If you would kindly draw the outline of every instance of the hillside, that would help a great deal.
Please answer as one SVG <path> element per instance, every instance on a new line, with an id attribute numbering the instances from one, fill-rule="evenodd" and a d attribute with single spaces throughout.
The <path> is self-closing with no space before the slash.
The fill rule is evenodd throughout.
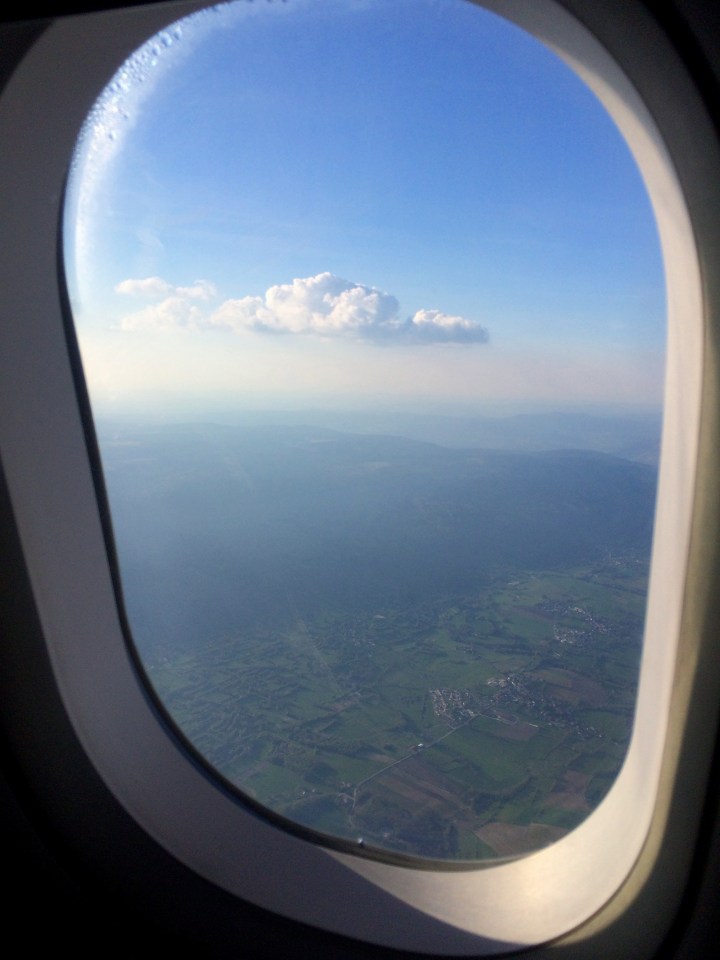
<path id="1" fill-rule="evenodd" d="M 310 427 L 225 427 L 194 425 L 129 431 L 101 444 L 131 624 L 143 649 L 184 648 L 247 624 L 330 609 L 362 610 L 369 604 L 412 602 L 413 598 L 472 589 L 497 568 L 543 569 L 631 551 L 647 557 L 650 545 L 656 476 L 653 467 L 591 451 L 519 452 L 453 449 L 400 437 L 357 435 Z"/>

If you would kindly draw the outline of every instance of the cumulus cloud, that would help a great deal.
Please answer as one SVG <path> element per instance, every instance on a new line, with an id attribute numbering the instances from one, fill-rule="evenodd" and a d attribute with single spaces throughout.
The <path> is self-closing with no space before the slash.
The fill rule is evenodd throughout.
<path id="1" fill-rule="evenodd" d="M 269 288 L 263 297 L 249 297 L 226 301 L 210 319 L 213 324 L 236 331 L 248 329 L 267 333 L 314 334 L 322 336 L 357 336 L 396 318 L 399 305 L 394 297 L 376 289 L 348 282 L 329 273 L 322 273 L 312 277 L 294 280 L 289 284 L 275 285 Z"/>
<path id="2" fill-rule="evenodd" d="M 489 338 L 488 330 L 478 323 L 457 315 L 449 315 L 433 309 L 421 309 L 402 325 L 402 334 L 408 339 L 420 342 L 440 342 L 450 340 L 457 342 L 487 342 Z"/>
<path id="3" fill-rule="evenodd" d="M 214 329 L 242 333 L 298 335 L 312 335 L 324 338 L 354 338 L 389 344 L 396 343 L 415 344 L 448 342 L 483 343 L 488 341 L 488 332 L 480 323 L 461 316 L 447 314 L 435 309 L 420 309 L 411 317 L 401 318 L 398 300 L 389 293 L 324 272 L 312 277 L 295 279 L 290 283 L 271 286 L 263 296 L 249 296 L 226 300 L 213 312 L 206 316 L 194 301 L 208 301 L 216 296 L 215 287 L 203 279 L 187 287 L 174 287 L 158 277 L 123 281 L 114 288 L 120 294 L 162 300 L 124 318 L 120 325 L 123 330 Z"/>
<path id="4" fill-rule="evenodd" d="M 248 297 L 225 301 L 209 320 L 211 325 L 237 332 L 248 330 L 263 333 L 290 334 L 312 334 L 324 337 L 353 337 L 385 342 L 423 343 L 448 341 L 487 342 L 488 331 L 478 323 L 462 317 L 445 314 L 437 310 L 421 310 L 405 320 L 400 317 L 398 300 L 393 296 L 375 288 L 350 282 L 325 271 L 313 277 L 294 280 L 289 284 L 271 286 L 262 297 Z"/>
<path id="5" fill-rule="evenodd" d="M 124 331 L 137 331 L 141 330 L 166 332 L 181 329 L 199 329 L 206 324 L 205 317 L 198 307 L 182 296 L 172 296 L 166 298 L 159 303 L 148 306 L 121 319 L 119 328 Z"/>
<path id="6" fill-rule="evenodd" d="M 177 295 L 191 299 L 209 300 L 214 298 L 218 295 L 215 286 L 207 280 L 197 280 L 194 284 L 188 287 L 176 287 L 175 292 Z"/>
<path id="7" fill-rule="evenodd" d="M 138 279 L 127 279 L 117 284 L 114 289 L 118 294 L 148 301 L 158 301 L 122 318 L 119 325 L 122 331 L 137 331 L 141 330 L 166 332 L 176 330 L 201 329 L 207 326 L 207 317 L 193 301 L 208 301 L 217 296 L 215 286 L 206 280 L 198 280 L 189 286 L 174 286 L 160 277 L 155 276 Z"/>
<path id="8" fill-rule="evenodd" d="M 141 279 L 127 279 L 117 284 L 114 289 L 116 293 L 123 295 L 146 298 L 154 298 L 164 296 L 170 292 L 172 288 L 170 284 L 160 278 L 155 276 Z"/>

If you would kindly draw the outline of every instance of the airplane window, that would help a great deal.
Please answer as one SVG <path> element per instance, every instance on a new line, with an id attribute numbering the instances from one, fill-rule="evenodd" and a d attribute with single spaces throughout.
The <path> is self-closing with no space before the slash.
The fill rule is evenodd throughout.
<path id="1" fill-rule="evenodd" d="M 235 3 L 194 15 L 152 38 L 114 76 L 85 124 L 70 177 L 64 227 L 69 291 L 97 430 L 132 643 L 161 708 L 195 754 L 249 803 L 307 835 L 378 856 L 453 861 L 503 859 L 546 847 L 581 823 L 603 800 L 621 768 L 631 736 L 642 645 L 662 413 L 666 310 L 660 246 L 646 189 L 625 142 L 596 98 L 558 57 L 522 30 L 464 0 L 406 0 L 394 3 L 291 0 L 282 4 Z"/>

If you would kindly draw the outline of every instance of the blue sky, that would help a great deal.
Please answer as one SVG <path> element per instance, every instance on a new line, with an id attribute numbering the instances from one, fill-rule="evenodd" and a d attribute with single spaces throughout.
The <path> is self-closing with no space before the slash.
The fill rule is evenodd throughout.
<path id="1" fill-rule="evenodd" d="M 322 0 L 289 0 L 285 3 L 240 3 L 195 17 L 155 38 L 114 81 L 87 126 L 74 169 L 66 224 L 71 293 L 91 392 L 99 403 L 189 397 L 248 405 L 331 402 L 460 402 L 482 410 L 489 404 L 577 406 L 610 403 L 657 406 L 661 398 L 665 310 L 661 259 L 651 209 L 630 152 L 596 98 L 554 54 L 512 25 L 462 0 Z"/>

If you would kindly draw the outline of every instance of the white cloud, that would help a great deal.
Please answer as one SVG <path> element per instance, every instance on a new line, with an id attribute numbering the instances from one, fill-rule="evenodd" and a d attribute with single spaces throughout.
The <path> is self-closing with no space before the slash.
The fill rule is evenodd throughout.
<path id="1" fill-rule="evenodd" d="M 205 325 L 205 319 L 200 309 L 185 298 L 177 296 L 170 296 L 159 303 L 151 305 L 141 310 L 126 316 L 120 322 L 120 329 L 124 331 L 137 331 L 141 330 L 166 332 L 183 329 L 197 329 Z"/>
<path id="2" fill-rule="evenodd" d="M 323 337 L 355 337 L 389 343 L 394 342 L 415 343 L 448 341 L 485 342 L 488 338 L 487 330 L 478 323 L 459 316 L 451 316 L 436 310 L 420 310 L 412 317 L 404 320 L 399 318 L 399 304 L 395 297 L 378 289 L 350 282 L 325 271 L 313 277 L 294 280 L 289 284 L 271 286 L 262 297 L 248 297 L 225 301 L 210 318 L 211 325 L 237 332 L 252 331 L 263 333 L 312 334 Z"/>
<path id="3" fill-rule="evenodd" d="M 211 318 L 211 323 L 237 331 L 245 329 L 268 333 L 316 334 L 322 336 L 357 336 L 391 320 L 397 315 L 398 303 L 394 297 L 376 289 L 348 282 L 329 273 L 322 273 L 313 277 L 293 280 L 291 284 L 274 285 L 267 290 L 264 297 L 250 297 L 226 301 Z"/>
<path id="4" fill-rule="evenodd" d="M 487 329 L 475 322 L 461 316 L 444 314 L 440 311 L 421 309 L 414 314 L 402 327 L 405 337 L 410 340 L 438 342 L 445 340 L 450 340 L 458 342 L 487 342 L 489 338 Z"/>
<path id="5" fill-rule="evenodd" d="M 175 294 L 192 299 L 209 300 L 214 298 L 218 295 L 215 286 L 207 280 L 197 280 L 192 286 L 186 287 L 175 287 Z"/>
<path id="6" fill-rule="evenodd" d="M 123 295 L 147 298 L 150 299 L 158 297 L 166 296 L 172 289 L 171 285 L 159 277 L 155 276 L 142 279 L 127 279 L 116 285 L 114 289 L 116 293 Z"/>
<path id="7" fill-rule="evenodd" d="M 390 344 L 394 343 L 415 344 L 446 342 L 482 343 L 488 340 L 487 330 L 477 322 L 433 309 L 422 309 L 406 319 L 400 317 L 398 300 L 390 294 L 373 287 L 348 281 L 327 272 L 310 277 L 295 279 L 290 283 L 271 286 L 263 296 L 250 296 L 227 300 L 207 317 L 193 301 L 209 301 L 216 296 L 215 287 L 207 281 L 199 280 L 187 287 L 175 287 L 158 277 L 125 280 L 115 287 L 117 293 L 150 299 L 163 298 L 160 302 L 123 318 L 119 326 L 125 331 L 140 330 L 215 329 L 239 333 L 312 335 L 324 338 L 355 338 Z"/>

